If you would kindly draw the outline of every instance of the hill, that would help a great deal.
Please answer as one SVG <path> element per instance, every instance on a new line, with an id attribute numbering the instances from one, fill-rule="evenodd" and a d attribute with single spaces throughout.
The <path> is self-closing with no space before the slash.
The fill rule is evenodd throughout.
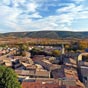
<path id="1" fill-rule="evenodd" d="M 54 39 L 67 38 L 88 38 L 88 32 L 78 32 L 64 31 L 36 31 L 32 32 L 13 32 L 0 34 L 0 37 L 13 37 L 11 36 L 16 37 L 22 37 L 25 38 L 23 37 L 36 38 L 49 38 Z"/>

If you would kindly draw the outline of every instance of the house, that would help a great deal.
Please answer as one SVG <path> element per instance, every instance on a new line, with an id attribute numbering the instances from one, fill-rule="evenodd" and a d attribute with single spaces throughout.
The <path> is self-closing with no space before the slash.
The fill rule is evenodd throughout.
<path id="1" fill-rule="evenodd" d="M 38 78 L 34 79 L 31 79 L 23 80 L 22 84 L 22 88 L 82 88 L 84 87 L 74 86 L 76 85 L 72 86 L 70 85 L 69 87 L 67 83 L 65 86 L 64 84 L 62 84 L 60 80 L 51 79 L 51 78 L 49 79 L 43 78 L 44 79 L 40 78 L 36 79 Z M 60 85 L 60 83 L 61 83 L 61 84 Z"/>
<path id="2" fill-rule="evenodd" d="M 81 69 L 81 74 L 83 83 L 87 86 L 85 87 L 88 88 L 88 67 L 84 66 L 81 66 L 80 71 Z"/>
<path id="3" fill-rule="evenodd" d="M 49 72 L 44 70 L 39 70 L 41 71 L 36 71 L 35 73 L 35 77 L 38 78 L 49 78 L 50 73 Z"/>
<path id="4" fill-rule="evenodd" d="M 55 83 L 54 80 L 55 79 L 51 79 L 41 78 L 35 78 L 37 79 L 32 79 L 24 80 L 22 83 L 22 88 L 59 88 L 59 83 Z M 63 88 L 65 88 L 64 86 Z"/>
<path id="5" fill-rule="evenodd" d="M 5 66 L 10 67 L 12 67 L 12 63 L 11 60 L 6 58 L 6 59 L 3 60 L 3 61 L 5 64 Z"/>
<path id="6" fill-rule="evenodd" d="M 49 72 L 44 70 L 40 71 L 35 70 L 37 71 L 33 70 L 15 70 L 16 73 L 20 76 L 28 76 L 34 78 L 49 78 Z"/>
<path id="7" fill-rule="evenodd" d="M 12 68 L 15 69 L 25 69 L 25 67 L 18 61 L 20 60 L 16 60 L 12 61 Z"/>
<path id="8" fill-rule="evenodd" d="M 18 76 L 27 76 L 31 77 L 35 76 L 35 71 L 31 70 L 33 71 L 25 70 L 15 70 L 16 74 L 18 74 Z"/>
<path id="9" fill-rule="evenodd" d="M 49 71 L 56 69 L 59 69 L 60 67 L 61 66 L 50 63 L 48 60 L 42 59 L 43 60 L 37 59 L 36 59 L 35 58 L 34 63 L 39 64 L 44 67 L 44 69 L 48 70 Z"/>
<path id="10" fill-rule="evenodd" d="M 43 82 L 22 82 L 22 88 L 62 88 L 57 84 L 51 84 Z M 64 88 L 66 87 L 61 87 Z"/>
<path id="11" fill-rule="evenodd" d="M 0 65 L 4 65 L 6 63 L 2 61 L 4 60 L 0 60 Z"/>

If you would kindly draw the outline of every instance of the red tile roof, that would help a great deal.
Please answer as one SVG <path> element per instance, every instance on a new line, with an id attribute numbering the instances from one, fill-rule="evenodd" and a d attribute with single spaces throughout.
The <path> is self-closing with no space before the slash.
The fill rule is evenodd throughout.
<path id="1" fill-rule="evenodd" d="M 51 83 L 39 82 L 23 82 L 22 84 L 22 88 L 81 88 L 83 87 L 73 86 L 66 86 L 64 85 L 60 86 L 59 83 Z"/>
<path id="2" fill-rule="evenodd" d="M 58 88 L 62 88 L 59 86 L 59 84 L 49 84 L 41 82 L 23 82 L 22 84 L 22 88 Z M 63 88 L 65 88 L 65 87 L 61 87 Z"/>

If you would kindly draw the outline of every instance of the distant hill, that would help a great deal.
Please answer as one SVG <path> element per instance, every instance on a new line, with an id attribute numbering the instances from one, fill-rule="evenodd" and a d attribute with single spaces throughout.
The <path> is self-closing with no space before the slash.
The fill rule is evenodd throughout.
<path id="1" fill-rule="evenodd" d="M 16 37 L 23 37 L 36 38 L 49 38 L 53 39 L 66 38 L 88 38 L 88 32 L 78 32 L 64 31 L 36 31 L 32 32 L 13 32 L 0 34 L 0 37 L 9 37 L 7 36 L 11 37 L 13 36 Z"/>

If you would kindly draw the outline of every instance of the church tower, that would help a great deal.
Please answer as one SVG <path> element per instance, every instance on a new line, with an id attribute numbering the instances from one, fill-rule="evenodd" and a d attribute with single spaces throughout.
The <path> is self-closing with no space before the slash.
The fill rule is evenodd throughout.
<path id="1" fill-rule="evenodd" d="M 65 53 L 65 48 L 63 44 L 62 45 L 62 55 L 66 54 Z"/>

